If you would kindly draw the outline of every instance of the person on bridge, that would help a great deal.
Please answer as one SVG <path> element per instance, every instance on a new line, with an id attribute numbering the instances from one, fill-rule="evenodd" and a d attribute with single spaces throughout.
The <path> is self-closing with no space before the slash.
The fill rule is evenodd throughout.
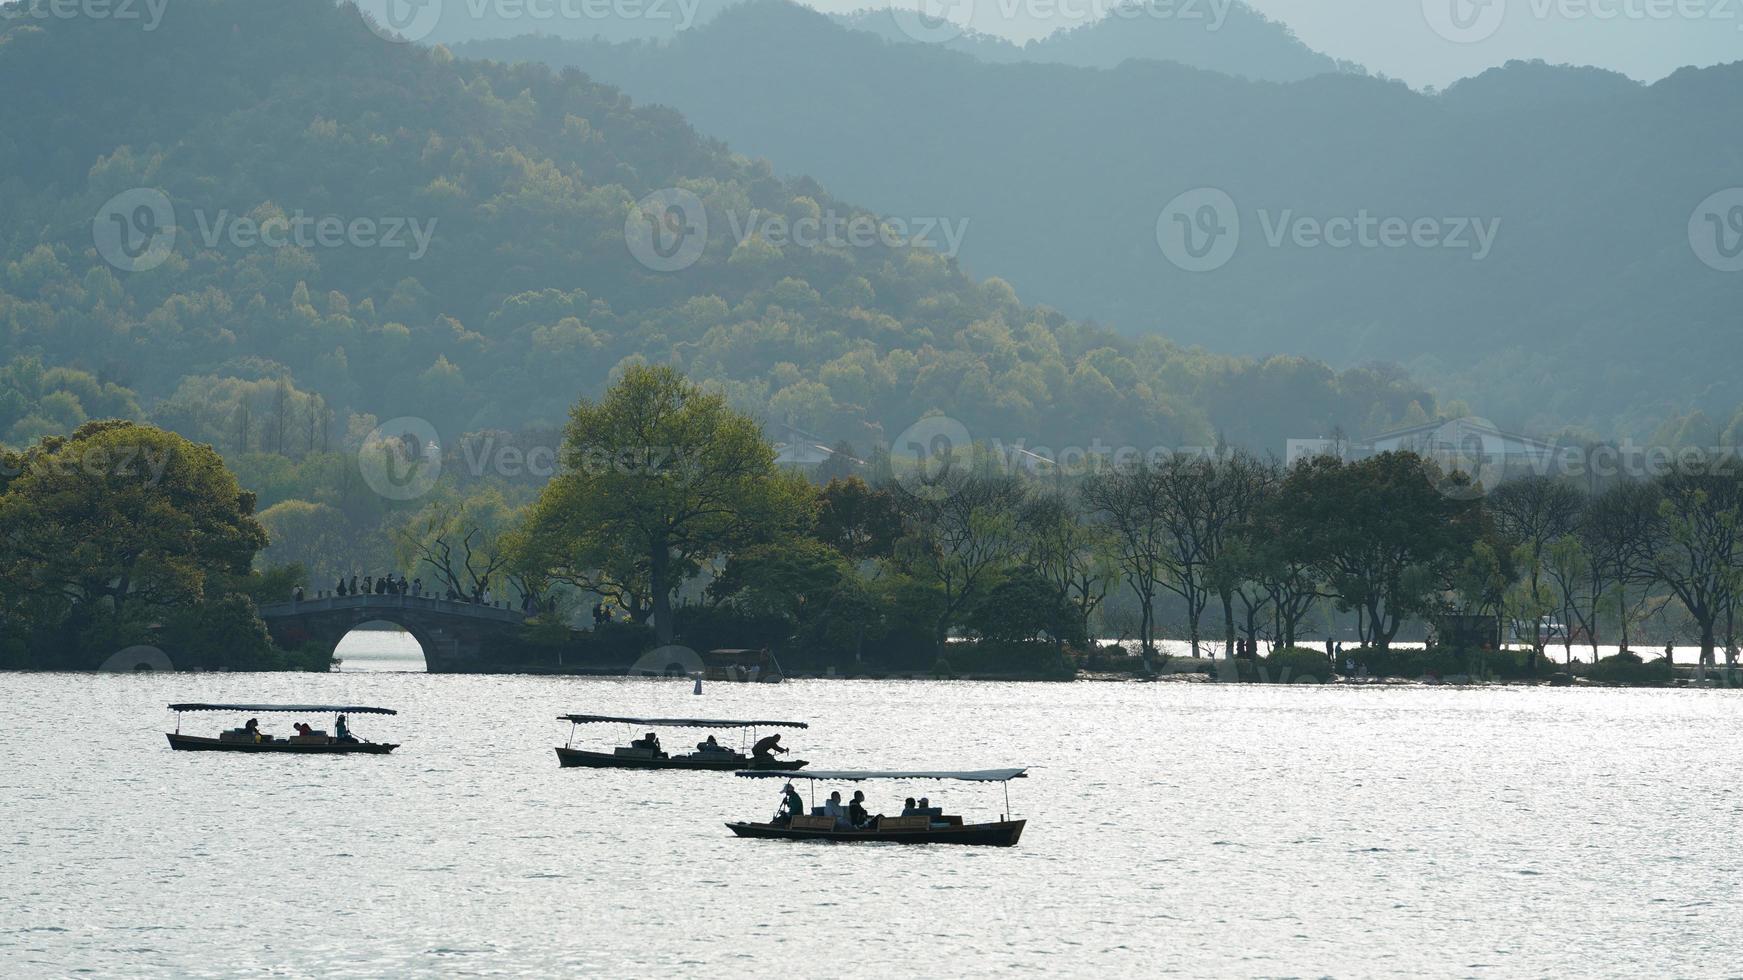
<path id="1" fill-rule="evenodd" d="M 753 756 L 759 760 L 773 761 L 773 753 L 787 754 L 788 750 L 780 745 L 781 734 L 776 733 L 757 741 L 753 747 Z"/>
<path id="2" fill-rule="evenodd" d="M 335 591 L 336 596 L 342 596 L 346 595 L 346 582 L 342 575 L 338 581 Z"/>

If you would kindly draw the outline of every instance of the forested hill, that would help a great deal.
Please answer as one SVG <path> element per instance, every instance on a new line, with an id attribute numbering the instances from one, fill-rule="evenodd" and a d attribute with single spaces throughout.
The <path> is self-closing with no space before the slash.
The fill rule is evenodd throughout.
<path id="1" fill-rule="evenodd" d="M 1003 281 L 972 282 L 938 251 L 882 240 L 783 245 L 765 232 L 769 219 L 859 215 L 810 180 L 787 180 L 698 136 L 671 110 L 642 107 L 575 72 L 466 63 L 445 52 L 380 40 L 353 10 L 321 1 L 180 0 L 155 31 L 117 20 L 12 19 L 0 39 L 0 149 L 0 364 L 0 439 L 16 445 L 136 397 L 148 417 L 225 448 L 289 452 L 343 438 L 351 413 L 425 416 L 445 432 L 558 424 L 577 395 L 598 393 L 615 367 L 631 357 L 673 363 L 767 418 L 865 446 L 935 408 L 960 418 L 974 434 L 1050 444 L 1195 444 L 1218 436 L 1273 449 L 1288 435 L 1383 425 L 1435 408 L 1426 393 L 1388 369 L 1333 371 L 1292 357 L 1255 362 L 1184 351 L 1159 339 L 1132 341 L 1020 302 Z M 625 229 L 640 197 L 677 184 L 707 203 L 707 249 L 683 271 L 657 272 L 631 255 Z M 173 207 L 173 249 L 148 271 L 122 271 L 95 245 L 118 224 L 141 236 L 159 222 L 136 196 L 162 190 Z M 289 221 L 338 217 L 343 235 L 284 240 Z M 376 222 L 373 236 L 352 237 L 353 220 Z"/>
<path id="2" fill-rule="evenodd" d="M 743 3 L 667 45 L 596 45 L 527 40 L 468 46 L 469 53 L 579 65 L 637 98 L 676 106 L 698 128 L 884 212 L 964 216 L 974 224 L 960 255 L 969 270 L 1006 277 L 1022 296 L 1135 333 L 1150 332 L 1236 352 L 1297 351 L 1343 365 L 1373 358 L 1405 362 L 1415 376 L 1472 401 L 1500 423 L 1538 431 L 1581 420 L 1605 434 L 1646 433 L 1663 414 L 1699 407 L 1728 415 L 1743 396 L 1743 379 L 1712 351 L 1731 346 L 1739 328 L 1739 277 L 1710 245 L 1721 231 L 1729 251 L 1743 234 L 1721 192 L 1743 186 L 1743 131 L 1730 123 L 1743 92 L 1743 63 L 1681 72 L 1648 87 L 1599 70 L 1516 63 L 1434 94 L 1373 77 L 1335 73 L 1281 85 L 1138 59 L 1109 70 L 1034 63 L 990 65 L 934 45 L 885 43 L 784 2 Z M 1157 244 L 1185 214 L 1168 209 L 1198 188 L 1220 189 L 1240 228 L 1237 247 L 1212 271 L 1187 271 Z M 1388 220 L 1434 233 L 1398 244 L 1332 248 L 1317 232 L 1348 222 Z M 1718 264 L 1703 262 L 1694 236 Z"/>

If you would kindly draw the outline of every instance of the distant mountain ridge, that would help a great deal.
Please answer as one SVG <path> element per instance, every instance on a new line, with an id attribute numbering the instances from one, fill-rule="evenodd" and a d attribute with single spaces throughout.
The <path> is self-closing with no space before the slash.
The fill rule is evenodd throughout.
<path id="1" fill-rule="evenodd" d="M 1743 378 L 1708 355 L 1736 336 L 1743 281 L 1703 262 L 1691 235 L 1706 231 L 1696 207 L 1743 182 L 1743 133 L 1726 123 L 1743 95 L 1743 63 L 1682 72 L 1649 86 L 1596 70 L 1516 62 L 1432 94 L 1378 78 L 1333 72 L 1282 85 L 1144 59 L 1103 70 L 1032 62 L 989 64 L 937 45 L 884 43 L 809 11 L 767 0 L 745 4 L 665 45 L 564 44 L 530 39 L 465 46 L 464 55 L 577 66 L 641 99 L 674 106 L 702 130 L 790 172 L 808 174 L 885 213 L 967 218 L 972 226 L 960 257 L 971 273 L 1007 278 L 1025 298 L 1138 332 L 1247 353 L 1298 351 L 1345 365 L 1375 359 L 1404 362 L 1443 391 L 1478 400 L 1505 425 L 1543 431 L 1577 420 L 1606 432 L 1650 430 L 1664 415 L 1699 407 L 1728 414 L 1743 397 Z M 1166 209 L 1201 187 L 1223 192 L 1241 220 L 1236 251 L 1213 271 L 1192 272 L 1169 260 L 1158 237 L 1179 231 Z M 1424 244 L 1331 247 L 1318 232 L 1385 218 L 1407 230 L 1426 220 L 1435 234 Z"/>
<path id="2" fill-rule="evenodd" d="M 1306 46 L 1286 27 L 1238 0 L 1181 3 L 1176 0 L 1124 0 L 1106 9 L 1098 20 L 1061 28 L 1042 38 L 1023 44 L 900 6 L 870 8 L 847 14 L 822 14 L 851 29 L 868 32 L 892 43 L 933 45 L 991 63 L 1035 62 L 1111 68 L 1129 59 L 1164 60 L 1259 80 L 1290 81 L 1330 72 L 1361 71 L 1360 66 L 1339 62 Z M 575 3 L 495 5 L 467 0 L 447 0 L 431 24 L 409 23 L 413 40 L 451 45 L 524 36 L 618 43 L 630 41 L 671 41 L 686 31 L 701 29 L 730 9 L 764 0 L 642 0 L 632 5 Z M 383 15 L 394 0 L 361 0 L 364 9 Z M 973 9 L 996 19 L 996 3 L 1009 0 L 990 0 Z"/>
<path id="3" fill-rule="evenodd" d="M 360 440 L 379 419 L 418 417 L 446 437 L 485 429 L 550 433 L 580 394 L 597 395 L 626 363 L 671 363 L 760 417 L 869 450 L 933 411 L 952 416 L 976 438 L 1058 447 L 1211 445 L 1215 439 L 1272 449 L 1300 431 L 1369 430 L 1435 412 L 1434 398 L 1397 369 L 1370 366 L 1338 372 L 1304 358 L 1239 359 L 1185 349 L 1157 337 L 1133 339 L 1022 301 L 1005 281 L 966 277 L 949 254 L 899 233 L 855 234 L 879 221 L 808 178 L 786 178 L 699 135 L 671 109 L 645 106 L 576 72 L 459 60 L 445 49 L 386 42 L 351 9 L 322 0 L 180 0 L 157 30 L 99 18 L 0 20 L 0 87 L 53 90 L 56 97 L 0 100 L 0 443 L 21 445 L 133 398 L 149 418 L 230 452 L 292 454 Z M 822 241 L 803 229 L 854 224 Z"/>
<path id="4" fill-rule="evenodd" d="M 954 26 L 905 8 L 872 9 L 835 17 L 838 22 L 897 43 L 925 43 L 966 54 L 990 63 L 1036 62 L 1111 69 L 1130 59 L 1162 60 L 1262 81 L 1292 81 L 1332 72 L 1363 72 L 1360 66 L 1335 60 L 1306 46 L 1288 27 L 1239 2 L 1186 4 L 1157 0 L 1128 0 L 1111 7 L 1101 19 L 1060 30 L 1021 46 L 995 34 Z"/>

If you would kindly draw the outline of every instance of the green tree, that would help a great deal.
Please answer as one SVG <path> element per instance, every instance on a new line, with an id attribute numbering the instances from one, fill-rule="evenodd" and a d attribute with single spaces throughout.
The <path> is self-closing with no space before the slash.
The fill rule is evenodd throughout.
<path id="1" fill-rule="evenodd" d="M 1437 489 L 1447 483 L 1433 463 L 1413 453 L 1387 452 L 1349 464 L 1331 456 L 1302 461 L 1287 474 L 1280 496 L 1279 511 L 1295 554 L 1311 556 L 1327 588 L 1342 608 L 1358 609 L 1364 625 L 1365 641 L 1386 649 L 1406 619 L 1430 612 L 1436 595 L 1448 588 L 1456 571 L 1481 535 L 1482 517 L 1478 502 L 1460 493 L 1446 494 Z"/>
<path id="2" fill-rule="evenodd" d="M 724 555 L 789 534 L 808 521 L 812 490 L 803 478 L 777 469 L 773 450 L 752 418 L 729 408 L 723 396 L 705 391 L 670 367 L 633 365 L 599 401 L 582 399 L 572 411 L 562 449 L 563 472 L 545 487 L 532 511 L 524 536 L 538 552 L 559 553 L 566 576 L 631 591 L 645 589 L 658 642 L 669 643 L 673 635 L 671 596 L 685 580 Z"/>

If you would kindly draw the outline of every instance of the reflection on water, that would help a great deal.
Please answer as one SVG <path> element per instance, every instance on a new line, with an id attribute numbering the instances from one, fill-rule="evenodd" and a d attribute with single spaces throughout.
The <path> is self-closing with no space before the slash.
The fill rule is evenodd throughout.
<path id="1" fill-rule="evenodd" d="M 0 742 L 0 976 L 96 974 L 438 976 L 457 972 L 690 976 L 797 974 L 1321 975 L 1714 975 L 1734 973 L 1739 874 L 1731 843 L 1743 829 L 1740 692 L 819 681 L 692 688 L 685 681 L 349 672 L 321 675 L 5 675 L 9 732 Z M 794 750 L 821 767 L 947 768 L 1029 764 L 1032 778 L 1011 785 L 1012 806 L 1032 824 L 1018 849 L 822 845 L 734 840 L 722 822 L 773 812 L 776 786 L 714 774 L 559 770 L 551 750 L 567 733 L 556 714 L 589 710 L 631 714 L 796 717 L 814 725 L 793 735 Z M 348 701 L 399 707 L 399 717 L 354 719 L 360 735 L 405 743 L 395 756 L 302 758 L 170 752 L 163 738 L 171 700 Z M 1003 795 L 988 787 L 868 784 L 874 812 L 921 792 L 968 816 L 997 815 Z M 240 719 L 188 714 L 183 730 L 216 730 Z M 271 716 L 278 732 L 299 718 Z"/>

